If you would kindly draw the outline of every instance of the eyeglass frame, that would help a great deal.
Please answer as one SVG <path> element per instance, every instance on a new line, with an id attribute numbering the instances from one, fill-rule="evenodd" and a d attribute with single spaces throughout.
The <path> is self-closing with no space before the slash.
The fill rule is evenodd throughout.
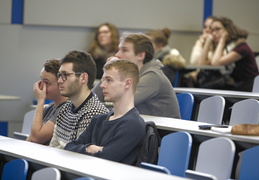
<path id="1" fill-rule="evenodd" d="M 224 28 L 222 27 L 217 27 L 213 29 L 211 27 L 211 33 L 216 32 L 218 32 Z"/>
<path id="2" fill-rule="evenodd" d="M 58 72 L 56 76 L 57 76 L 57 80 L 58 79 L 61 77 L 62 80 L 65 81 L 67 80 L 67 77 L 73 74 L 77 75 L 81 75 L 83 72 L 77 72 L 71 73 L 61 72 L 63 73 Z"/>

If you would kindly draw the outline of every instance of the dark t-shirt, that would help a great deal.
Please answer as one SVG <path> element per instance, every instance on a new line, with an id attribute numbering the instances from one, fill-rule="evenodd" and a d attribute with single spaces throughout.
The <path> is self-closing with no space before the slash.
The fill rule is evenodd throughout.
<path id="1" fill-rule="evenodd" d="M 243 57 L 239 60 L 235 62 L 235 67 L 231 75 L 236 82 L 242 81 L 253 80 L 259 73 L 258 74 L 258 69 L 254 55 L 254 54 L 250 48 L 247 44 L 248 43 L 240 43 L 240 44 L 236 46 L 233 50 L 234 51 Z"/>

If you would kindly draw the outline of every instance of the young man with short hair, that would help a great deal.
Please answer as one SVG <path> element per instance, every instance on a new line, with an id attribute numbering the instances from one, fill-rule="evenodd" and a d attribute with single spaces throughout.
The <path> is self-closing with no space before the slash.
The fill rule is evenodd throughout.
<path id="1" fill-rule="evenodd" d="M 57 118 L 57 120 L 52 138 L 50 144 L 51 147 L 55 147 L 63 149 L 65 145 L 69 142 L 78 138 L 81 133 L 85 130 L 89 123 L 92 117 L 97 114 L 101 114 L 108 113 L 108 109 L 98 100 L 97 96 L 90 91 L 90 89 L 93 85 L 96 75 L 96 66 L 94 61 L 90 54 L 80 51 L 70 51 L 61 61 L 61 66 L 58 75 L 57 74 L 60 91 L 62 96 L 68 97 L 69 101 L 60 108 Z"/>
<path id="2" fill-rule="evenodd" d="M 125 35 L 121 38 L 119 46 L 119 50 L 114 57 L 110 59 L 125 59 L 135 63 L 138 67 L 140 72 L 140 81 L 137 87 L 135 98 L 135 106 L 141 114 L 158 116 L 167 117 L 177 118 L 181 118 L 179 108 L 178 101 L 173 87 L 168 79 L 165 75 L 162 70 L 163 64 L 158 60 L 153 59 L 154 53 L 154 49 L 151 41 L 146 35 L 138 33 L 130 33 Z M 103 97 L 100 88 L 100 84 L 96 84 L 96 86 L 92 90 L 99 98 L 102 102 Z"/>
<path id="3" fill-rule="evenodd" d="M 107 114 L 98 115 L 94 116 L 87 128 L 78 139 L 67 144 L 64 149 L 110 160 L 127 164 L 134 165 L 137 160 L 143 139 L 145 135 L 145 123 L 138 111 L 134 106 L 134 97 L 139 78 L 139 74 L 138 67 L 133 63 L 127 60 L 109 61 L 104 67 L 104 73 L 102 78 L 101 89 L 102 87 L 105 101 L 113 102 L 114 106 L 113 111 Z"/>
<path id="4" fill-rule="evenodd" d="M 66 102 L 67 98 L 61 95 L 58 84 L 58 80 L 56 75 L 58 72 L 61 64 L 60 60 L 54 59 L 52 60 L 47 60 L 44 65 L 41 71 L 40 76 L 41 80 L 35 83 L 33 88 L 35 96 L 37 100 L 37 104 L 33 120 L 31 129 L 31 133 L 27 139 L 29 141 L 41 144 L 45 144 L 47 145 L 50 141 L 52 137 L 54 129 L 54 125 L 55 125 L 58 112 L 61 106 Z M 44 105 L 45 99 L 49 99 L 54 102 L 45 106 Z"/>

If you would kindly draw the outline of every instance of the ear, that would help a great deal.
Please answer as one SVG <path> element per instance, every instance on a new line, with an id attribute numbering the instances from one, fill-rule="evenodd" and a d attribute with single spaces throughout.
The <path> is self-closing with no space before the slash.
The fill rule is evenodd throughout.
<path id="1" fill-rule="evenodd" d="M 138 60 L 138 61 L 142 60 L 142 62 L 145 58 L 146 52 L 141 52 L 137 54 Z"/>
<path id="2" fill-rule="evenodd" d="M 88 73 L 85 72 L 81 74 L 80 78 L 82 83 L 87 83 L 88 81 Z"/>
<path id="3" fill-rule="evenodd" d="M 126 78 L 125 81 L 125 88 L 128 89 L 132 86 L 133 82 L 131 78 Z"/>

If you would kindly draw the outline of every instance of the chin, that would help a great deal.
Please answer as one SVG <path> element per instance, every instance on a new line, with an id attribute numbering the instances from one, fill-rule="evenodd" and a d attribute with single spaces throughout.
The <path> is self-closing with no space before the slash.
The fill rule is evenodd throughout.
<path id="1" fill-rule="evenodd" d="M 110 102 L 111 99 L 106 97 L 104 97 L 104 101 L 106 102 Z"/>
<path id="2" fill-rule="evenodd" d="M 67 97 L 68 97 L 66 93 L 61 93 L 62 96 Z"/>

